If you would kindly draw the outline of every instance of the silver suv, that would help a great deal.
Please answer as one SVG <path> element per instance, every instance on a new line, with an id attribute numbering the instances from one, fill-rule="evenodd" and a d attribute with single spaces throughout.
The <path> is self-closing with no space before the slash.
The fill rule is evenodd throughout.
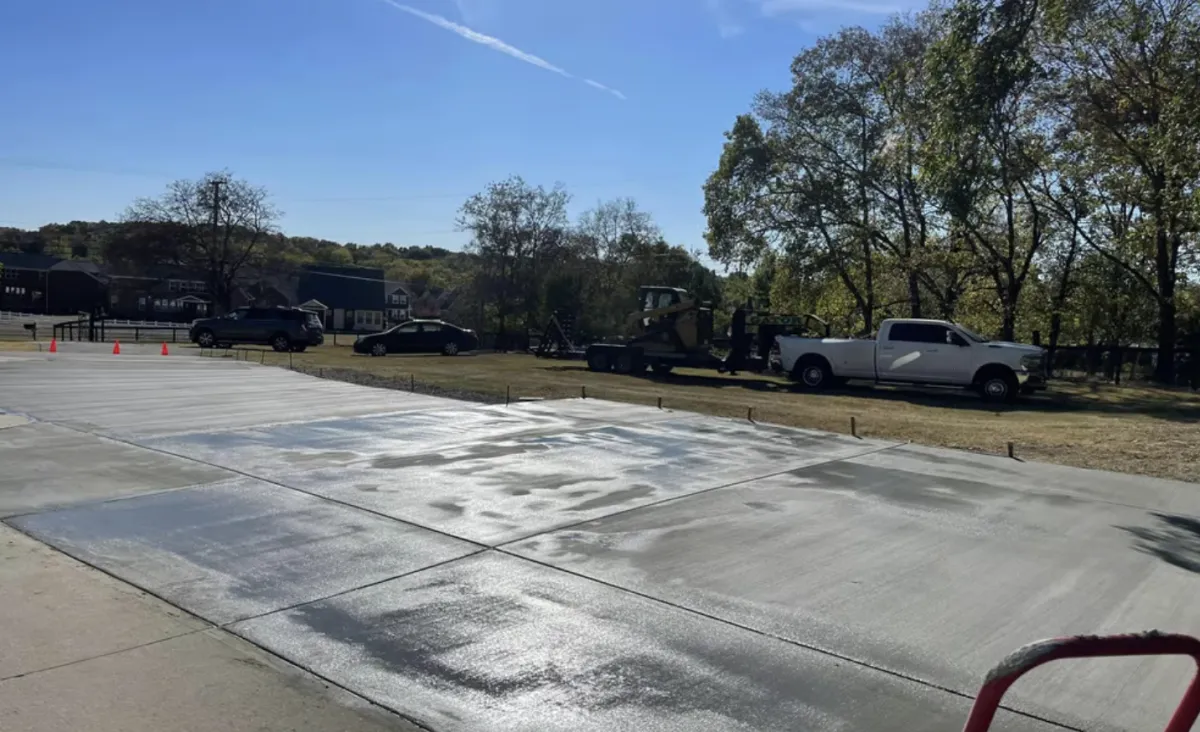
<path id="1" fill-rule="evenodd" d="M 315 313 L 296 308 L 278 307 L 243 307 L 232 311 L 221 317 L 201 319 L 193 322 L 189 334 L 190 340 L 202 348 L 225 347 L 236 344 L 257 344 L 270 345 L 275 351 L 288 351 L 303 352 L 310 346 L 322 345 L 324 338 L 321 322 Z"/>

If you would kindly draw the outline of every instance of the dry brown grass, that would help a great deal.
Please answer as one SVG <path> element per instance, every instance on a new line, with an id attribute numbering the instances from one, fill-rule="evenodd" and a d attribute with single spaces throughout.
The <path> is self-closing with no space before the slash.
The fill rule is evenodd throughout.
<path id="1" fill-rule="evenodd" d="M 578 397 L 584 387 L 589 397 L 652 405 L 661 397 L 665 407 L 731 417 L 745 417 L 751 407 L 755 420 L 846 433 L 854 416 L 860 435 L 1001 454 L 1010 440 L 1024 459 L 1194 481 L 1200 476 L 1200 394 L 1149 387 L 1055 381 L 1049 392 L 1012 407 L 992 407 L 966 392 L 890 388 L 854 387 L 827 394 L 796 393 L 783 379 L 745 374 L 733 377 L 697 370 L 681 370 L 664 379 L 590 373 L 581 362 L 544 360 L 521 354 L 483 354 L 448 358 L 436 356 L 395 356 L 375 358 L 354 355 L 347 346 L 324 346 L 290 358 L 296 369 L 337 378 L 351 378 L 360 373 L 372 383 L 408 388 L 411 378 L 423 389 L 459 396 L 522 397 Z M 253 352 L 249 358 L 286 367 L 290 355 Z"/>

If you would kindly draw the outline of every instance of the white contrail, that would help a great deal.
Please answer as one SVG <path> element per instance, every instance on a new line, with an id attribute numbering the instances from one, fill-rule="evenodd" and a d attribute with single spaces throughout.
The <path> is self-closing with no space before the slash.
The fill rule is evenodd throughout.
<path id="1" fill-rule="evenodd" d="M 627 98 L 623 93 L 618 90 L 605 85 L 590 79 L 583 79 L 584 82 L 590 86 L 597 89 L 608 93 L 622 100 L 626 100 Z"/>
<path id="2" fill-rule="evenodd" d="M 523 51 L 506 43 L 499 39 L 476 31 L 441 16 L 416 9 L 393 0 L 382 1 L 403 12 L 407 13 L 439 27 L 452 32 L 467 40 L 487 47 L 548 71 L 573 79 L 579 78 L 567 71 L 537 56 Z M 626 99 L 625 95 L 619 91 L 589 79 L 581 79 L 588 85 L 611 94 L 622 100 Z"/>

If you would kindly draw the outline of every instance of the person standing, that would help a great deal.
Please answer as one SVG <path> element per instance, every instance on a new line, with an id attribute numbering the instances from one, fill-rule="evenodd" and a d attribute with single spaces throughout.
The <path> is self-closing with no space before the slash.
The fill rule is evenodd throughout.
<path id="1" fill-rule="evenodd" d="M 727 372 L 731 375 L 736 375 L 738 369 L 744 366 L 746 352 L 748 348 L 746 326 L 748 302 L 745 306 L 741 305 L 734 311 L 730 328 L 730 350 L 723 362 L 719 372 Z"/>

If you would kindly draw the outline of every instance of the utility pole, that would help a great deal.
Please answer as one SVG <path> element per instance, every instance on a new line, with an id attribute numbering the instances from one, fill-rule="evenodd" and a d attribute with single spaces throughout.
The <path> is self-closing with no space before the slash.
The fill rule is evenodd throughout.
<path id="1" fill-rule="evenodd" d="M 219 223 L 220 199 L 220 192 L 221 186 L 225 184 L 225 181 L 220 179 L 214 179 L 211 183 L 213 189 L 212 206 L 212 224 L 214 240 L 214 246 L 216 240 Z"/>
<path id="2" fill-rule="evenodd" d="M 219 225 L 220 197 L 221 187 L 226 182 L 220 178 L 216 178 L 210 182 L 213 190 L 212 197 L 212 241 L 209 250 L 210 254 L 217 250 L 219 237 Z M 210 295 L 214 296 L 213 305 L 214 314 L 220 308 L 217 296 L 217 283 L 213 280 L 209 286 L 211 291 Z M 210 275 L 210 279 L 214 279 Z"/>

